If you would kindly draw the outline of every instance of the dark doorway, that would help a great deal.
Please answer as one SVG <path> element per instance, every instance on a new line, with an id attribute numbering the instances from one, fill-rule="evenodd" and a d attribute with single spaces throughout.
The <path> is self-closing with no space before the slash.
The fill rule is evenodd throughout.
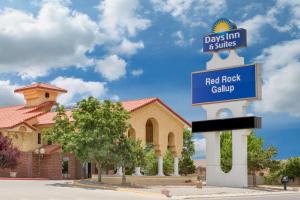
<path id="1" fill-rule="evenodd" d="M 87 175 L 88 177 L 86 178 L 92 178 L 92 172 L 91 168 L 92 168 L 91 164 L 89 161 L 87 168 L 87 172 L 88 170 Z"/>

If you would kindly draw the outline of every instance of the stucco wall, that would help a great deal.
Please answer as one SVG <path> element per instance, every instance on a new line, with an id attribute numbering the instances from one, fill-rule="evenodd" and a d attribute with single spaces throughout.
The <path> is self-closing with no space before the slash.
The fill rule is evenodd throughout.
<path id="1" fill-rule="evenodd" d="M 31 129 L 28 127 L 22 125 L 10 129 L 2 130 L 1 133 L 6 136 L 8 136 L 11 140 L 12 138 L 13 145 L 23 152 L 27 152 L 35 150 L 39 146 L 37 143 L 37 133 L 36 131 Z"/>
<path id="2" fill-rule="evenodd" d="M 184 124 L 160 104 L 155 102 L 135 111 L 131 113 L 131 118 L 129 122 L 135 131 L 136 138 L 141 140 L 143 144 L 145 144 L 146 132 L 146 123 L 148 119 L 155 119 L 158 125 L 158 135 L 156 139 L 154 135 L 154 145 L 156 142 L 157 153 L 162 156 L 165 154 L 168 144 L 168 134 L 172 132 L 175 136 L 175 150 L 176 156 L 181 156 L 181 152 L 183 144 L 183 136 Z"/>

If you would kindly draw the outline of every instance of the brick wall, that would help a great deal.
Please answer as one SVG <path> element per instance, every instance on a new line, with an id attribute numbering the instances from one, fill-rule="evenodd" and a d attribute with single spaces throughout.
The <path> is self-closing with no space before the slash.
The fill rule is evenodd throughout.
<path id="1" fill-rule="evenodd" d="M 30 152 L 21 152 L 20 156 L 18 159 L 18 165 L 16 169 L 14 170 L 8 169 L 2 170 L 4 169 L 0 169 L 0 176 L 3 177 L 9 177 L 9 172 L 12 171 L 17 171 L 17 177 L 31 177 L 32 175 L 32 153 Z"/>
<path id="2" fill-rule="evenodd" d="M 53 179 L 59 179 L 57 180 L 63 179 L 62 174 L 62 160 L 63 156 L 59 153 L 53 153 L 49 155 L 40 155 L 40 176 L 39 173 L 39 155 L 35 154 L 31 152 L 21 152 L 20 156 L 18 160 L 18 167 L 13 171 L 17 171 L 17 177 L 28 178 L 37 178 L 39 177 Z M 80 162 L 76 159 L 74 155 L 70 154 L 65 154 L 64 157 L 69 157 L 69 169 L 68 167 L 69 175 L 68 179 L 81 179 L 81 167 Z M 0 177 L 9 177 L 10 169 L 2 170 L 0 168 Z"/>

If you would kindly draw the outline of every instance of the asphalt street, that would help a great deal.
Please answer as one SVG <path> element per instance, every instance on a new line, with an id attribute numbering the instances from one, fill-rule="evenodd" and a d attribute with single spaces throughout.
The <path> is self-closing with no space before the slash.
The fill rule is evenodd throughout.
<path id="1" fill-rule="evenodd" d="M 160 199 L 160 197 L 151 195 L 119 191 L 108 190 L 94 189 L 89 189 L 73 187 L 68 181 L 49 181 L 41 180 L 37 181 L 29 180 L 24 181 L 18 180 L 0 181 L 0 182 L 0 200 L 100 200 L 98 199 L 107 200 L 149 200 Z"/>

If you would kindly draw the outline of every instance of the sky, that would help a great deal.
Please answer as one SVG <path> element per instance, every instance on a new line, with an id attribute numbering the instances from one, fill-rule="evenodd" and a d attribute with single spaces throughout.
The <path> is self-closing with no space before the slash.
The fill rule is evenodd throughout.
<path id="1" fill-rule="evenodd" d="M 224 17 L 233 20 L 239 28 L 247 28 L 248 47 L 238 50 L 239 55 L 245 57 L 245 63 L 261 63 L 263 71 L 262 76 L 263 82 L 262 101 L 251 103 L 247 112 L 263 118 L 263 128 L 256 131 L 257 135 L 264 138 L 266 146 L 272 145 L 278 149 L 277 159 L 283 159 L 293 156 L 300 156 L 300 28 L 300 1 L 296 0 L 248 0 L 238 1 L 232 0 L 96 0 L 1 0 L 0 5 L 0 106 L 19 104 L 23 102 L 23 98 L 13 93 L 15 88 L 35 82 L 47 82 L 67 89 L 68 93 L 59 98 L 59 102 L 66 105 L 71 105 L 85 97 L 94 96 L 100 99 L 110 99 L 115 101 L 151 97 L 158 97 L 189 121 L 206 120 L 203 108 L 191 106 L 191 72 L 205 69 L 206 62 L 210 60 L 211 55 L 202 53 L 202 36 L 211 33 L 211 25 L 219 18 Z M 205 157 L 205 142 L 200 133 L 194 136 L 197 159 Z"/>

